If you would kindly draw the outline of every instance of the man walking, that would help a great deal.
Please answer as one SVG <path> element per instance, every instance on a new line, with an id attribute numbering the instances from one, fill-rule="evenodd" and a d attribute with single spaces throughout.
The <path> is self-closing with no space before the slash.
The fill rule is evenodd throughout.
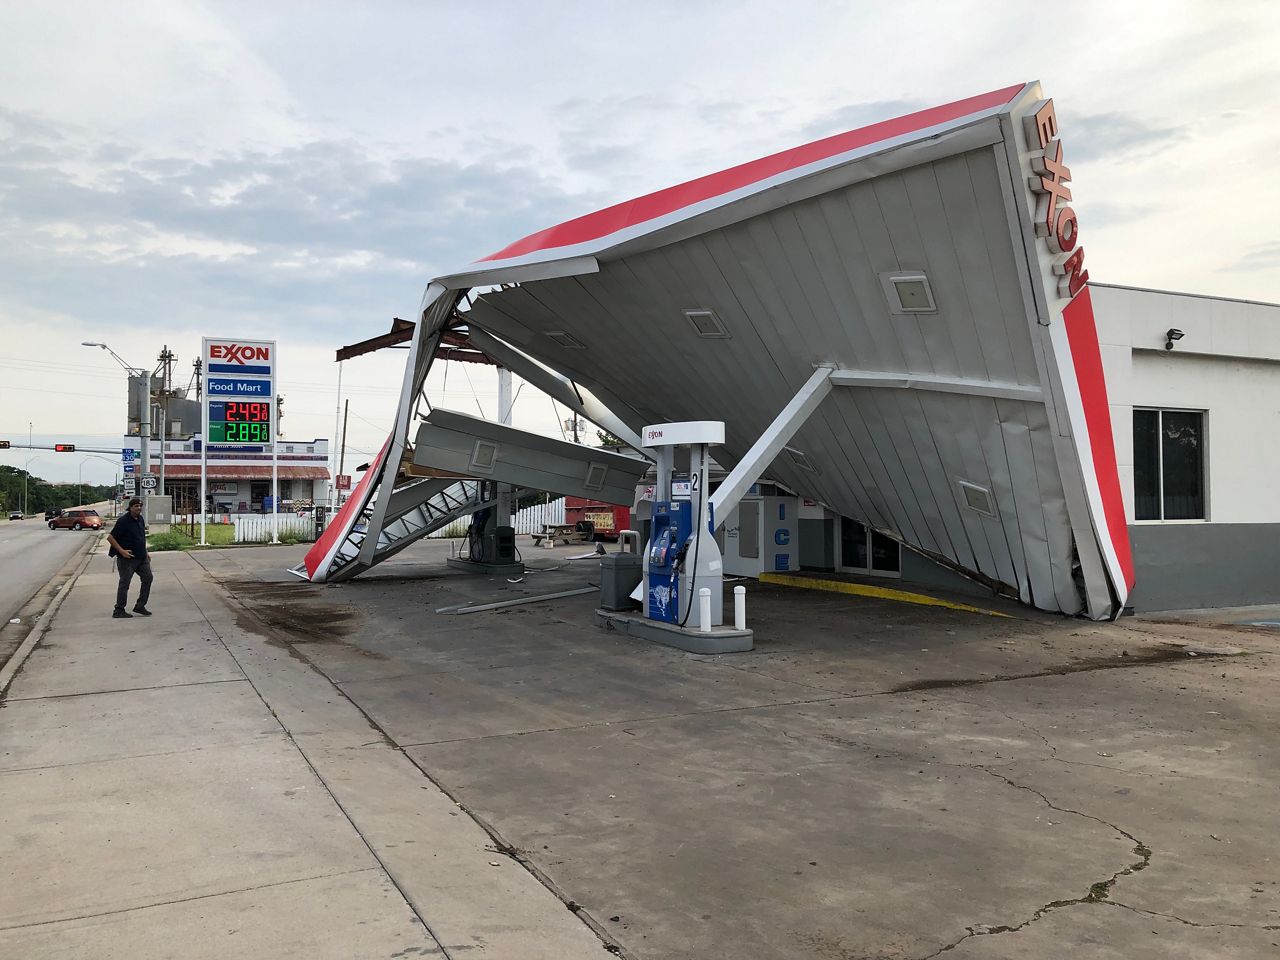
<path id="1" fill-rule="evenodd" d="M 116 559 L 119 582 L 113 618 L 131 618 L 132 614 L 126 610 L 129 587 L 134 574 L 138 575 L 142 587 L 132 612 L 148 617 L 152 614 L 146 607 L 153 579 L 147 549 L 146 528 L 142 516 L 142 500 L 135 497 L 129 501 L 128 512 L 119 518 L 107 538 L 111 547 L 108 555 Z"/>

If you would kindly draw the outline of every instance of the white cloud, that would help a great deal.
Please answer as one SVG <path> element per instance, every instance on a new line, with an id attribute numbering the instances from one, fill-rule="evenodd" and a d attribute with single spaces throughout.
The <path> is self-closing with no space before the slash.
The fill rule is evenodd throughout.
<path id="1" fill-rule="evenodd" d="M 426 281 L 558 220 L 891 114 L 1037 78 L 1058 104 L 1091 271 L 1095 279 L 1280 301 L 1280 262 L 1275 254 L 1275 190 L 1266 160 L 1280 150 L 1271 108 L 1280 90 L 1273 45 L 1280 34 L 1280 5 L 1086 2 L 1051 11 L 991 3 L 655 2 L 276 4 L 161 0 L 85 3 L 0 5 L 0 435 L 16 437 L 29 419 L 113 435 L 121 417 L 106 357 L 75 346 L 82 339 L 105 339 L 131 359 L 154 356 L 164 342 L 190 355 L 203 332 L 248 330 L 279 338 L 295 379 L 292 415 L 313 434 L 331 434 L 332 348 L 384 331 L 391 315 L 410 316 Z M 403 353 L 348 363 L 348 381 L 367 421 L 386 422 L 394 402 Z M 447 391 L 462 410 L 493 401 L 487 370 L 451 371 Z M 554 433 L 556 414 L 528 388 L 516 416 Z M 360 444 L 376 447 L 378 429 L 367 425 Z"/>

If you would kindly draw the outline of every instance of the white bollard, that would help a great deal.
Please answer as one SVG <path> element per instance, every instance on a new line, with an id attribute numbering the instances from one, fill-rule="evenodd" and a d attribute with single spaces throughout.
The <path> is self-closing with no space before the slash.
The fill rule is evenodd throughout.
<path id="1" fill-rule="evenodd" d="M 736 630 L 746 630 L 746 590 L 745 586 L 736 586 L 734 589 L 734 625 Z"/>
<path id="2" fill-rule="evenodd" d="M 701 632 L 711 632 L 711 592 L 709 588 L 705 587 L 699 589 L 699 628 Z"/>

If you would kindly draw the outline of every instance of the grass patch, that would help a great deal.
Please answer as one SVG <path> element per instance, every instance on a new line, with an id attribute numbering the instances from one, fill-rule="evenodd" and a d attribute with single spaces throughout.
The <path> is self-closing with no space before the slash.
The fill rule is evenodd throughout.
<path id="1" fill-rule="evenodd" d="M 180 528 L 173 528 L 169 531 L 150 535 L 148 541 L 150 550 L 156 552 L 187 549 L 196 546 L 199 541 L 199 526 L 197 525 L 194 539 Z M 234 524 L 207 524 L 205 532 L 206 543 L 212 546 L 229 546 L 234 544 Z"/>
<path id="2" fill-rule="evenodd" d="M 185 549 L 191 542 L 190 538 L 176 530 L 161 533 L 153 534 L 148 537 L 148 551 L 153 552 L 161 552 Z"/>

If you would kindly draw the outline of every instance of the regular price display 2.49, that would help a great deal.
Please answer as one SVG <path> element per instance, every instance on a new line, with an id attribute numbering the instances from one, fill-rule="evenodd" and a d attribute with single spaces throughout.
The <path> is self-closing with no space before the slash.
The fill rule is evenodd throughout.
<path id="1" fill-rule="evenodd" d="M 271 441 L 271 403 L 267 401 L 211 401 L 209 407 L 209 444 L 250 444 L 267 443 Z"/>

